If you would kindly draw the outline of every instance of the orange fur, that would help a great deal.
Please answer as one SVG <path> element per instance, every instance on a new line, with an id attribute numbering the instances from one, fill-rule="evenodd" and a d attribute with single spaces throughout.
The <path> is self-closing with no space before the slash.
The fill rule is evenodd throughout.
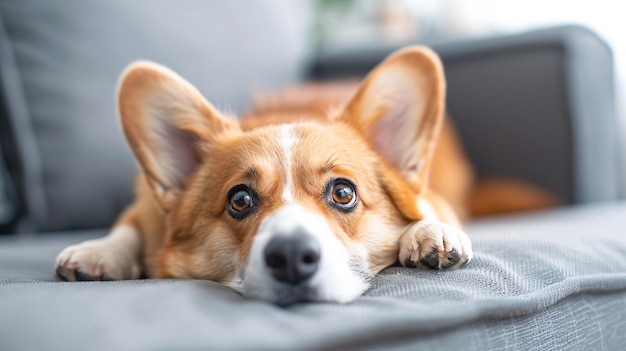
<path id="1" fill-rule="evenodd" d="M 484 216 L 517 212 L 536 210 L 562 205 L 562 201 L 555 196 L 539 187 L 532 184 L 513 179 L 501 178 L 492 178 L 480 181 L 473 190 L 469 202 L 469 206 L 472 216 Z"/>

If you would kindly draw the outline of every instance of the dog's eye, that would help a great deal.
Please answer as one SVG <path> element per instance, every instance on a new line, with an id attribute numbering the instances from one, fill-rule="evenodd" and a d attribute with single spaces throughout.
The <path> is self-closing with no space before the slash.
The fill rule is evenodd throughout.
<path id="1" fill-rule="evenodd" d="M 344 179 L 338 179 L 329 184 L 329 202 L 335 207 L 341 210 L 346 211 L 350 211 L 356 206 L 357 202 L 357 194 L 355 185 L 351 181 Z"/>
<path id="2" fill-rule="evenodd" d="M 348 205 L 353 201 L 354 197 L 354 191 L 349 185 L 345 184 L 335 184 L 332 190 L 332 197 L 333 201 L 339 204 L 344 205 Z"/>
<path id="3" fill-rule="evenodd" d="M 228 204 L 227 209 L 229 213 L 233 218 L 237 219 L 241 219 L 248 215 L 252 209 L 256 206 L 253 194 L 251 190 L 247 186 L 243 185 L 237 185 L 230 190 L 228 194 Z"/>
<path id="4" fill-rule="evenodd" d="M 230 202 L 231 208 L 236 211 L 242 211 L 248 208 L 252 205 L 252 198 L 250 194 L 246 191 L 242 190 L 234 194 Z"/>

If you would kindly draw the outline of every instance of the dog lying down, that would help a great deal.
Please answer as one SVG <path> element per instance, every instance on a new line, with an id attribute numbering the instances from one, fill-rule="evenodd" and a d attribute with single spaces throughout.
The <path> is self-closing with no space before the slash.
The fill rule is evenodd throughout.
<path id="1" fill-rule="evenodd" d="M 120 217 L 106 237 L 68 247 L 57 256 L 57 277 L 69 281 L 135 279 L 144 274 L 151 278 L 180 278 L 205 279 L 223 283 L 246 296 L 284 305 L 301 301 L 350 302 L 363 293 L 374 275 L 399 261 L 404 266 L 433 269 L 455 269 L 472 259 L 472 246 L 455 213 L 464 211 L 461 205 L 471 181 L 471 172 L 450 125 L 444 122 L 445 80 L 441 62 L 433 52 L 423 47 L 408 47 L 394 53 L 377 66 L 343 102 L 340 93 L 328 99 L 322 88 L 310 88 L 312 95 L 290 104 L 267 99 L 256 112 L 240 120 L 219 113 L 190 83 L 166 68 L 150 62 L 134 62 L 122 75 L 118 92 L 119 115 L 125 136 L 141 168 L 136 187 L 136 200 Z M 436 195 L 437 189 L 447 196 Z"/>

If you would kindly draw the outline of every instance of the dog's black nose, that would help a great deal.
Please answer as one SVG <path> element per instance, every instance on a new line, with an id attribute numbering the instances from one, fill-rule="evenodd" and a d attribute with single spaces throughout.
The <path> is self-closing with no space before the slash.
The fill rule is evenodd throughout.
<path id="1" fill-rule="evenodd" d="M 274 278 L 282 282 L 293 284 L 297 284 L 311 277 L 317 271 L 321 253 L 320 247 L 318 242 L 315 238 L 308 234 L 299 233 L 295 235 L 285 236 L 279 236 L 271 239 L 265 248 L 264 252 L 266 264 Z"/>

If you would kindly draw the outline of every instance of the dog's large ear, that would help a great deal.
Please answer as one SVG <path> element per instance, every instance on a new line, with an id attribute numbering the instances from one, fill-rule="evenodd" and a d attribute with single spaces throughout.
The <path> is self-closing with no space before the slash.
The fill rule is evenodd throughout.
<path id="1" fill-rule="evenodd" d="M 436 54 L 426 47 L 408 47 L 394 53 L 371 71 L 362 83 L 356 93 L 348 103 L 339 118 L 348 123 L 361 132 L 381 156 L 404 177 L 407 182 L 418 191 L 426 180 L 429 166 L 443 118 L 445 98 L 445 80 L 441 63 Z"/>
<path id="2" fill-rule="evenodd" d="M 210 142 L 213 136 L 219 133 L 237 128 L 237 123 L 224 118 L 193 86 L 171 70 L 151 62 L 140 61 L 130 65 L 121 76 L 118 91 L 118 109 L 124 133 L 142 169 L 151 188 L 162 207 L 167 210 L 170 200 L 176 197 L 185 186 L 187 179 L 197 168 L 203 156 L 203 146 Z"/>
<path id="3" fill-rule="evenodd" d="M 415 194 L 421 193 L 425 188 L 428 178 L 428 171 L 443 119 L 445 100 L 445 80 L 442 65 L 437 55 L 426 47 L 407 47 L 392 54 L 370 72 L 338 118 L 360 131 L 390 166 L 396 169 Z M 397 190 L 391 195 L 397 201 L 403 191 Z"/>

